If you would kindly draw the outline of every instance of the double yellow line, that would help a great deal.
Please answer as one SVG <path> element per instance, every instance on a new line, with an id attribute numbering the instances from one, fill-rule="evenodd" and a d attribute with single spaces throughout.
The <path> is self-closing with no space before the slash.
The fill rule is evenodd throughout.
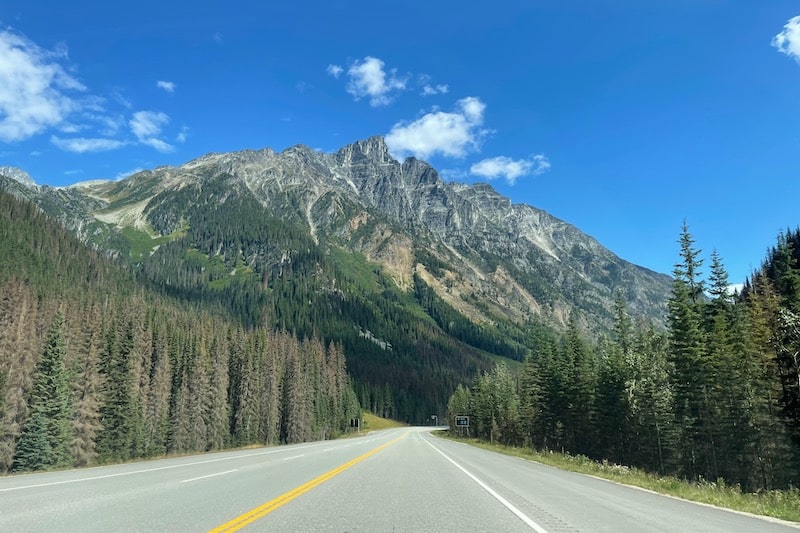
<path id="1" fill-rule="evenodd" d="M 300 486 L 279 496 L 274 499 L 247 512 L 213 529 L 208 533 L 229 533 L 234 532 L 263 517 L 282 506 L 353 466 L 404 438 L 409 433 L 405 433 L 399 437 L 380 446 Z"/>

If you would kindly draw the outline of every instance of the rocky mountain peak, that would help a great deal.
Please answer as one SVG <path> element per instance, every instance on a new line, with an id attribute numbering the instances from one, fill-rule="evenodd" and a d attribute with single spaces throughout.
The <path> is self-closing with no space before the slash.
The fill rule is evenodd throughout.
<path id="1" fill-rule="evenodd" d="M 0 166 L 0 175 L 3 175 L 16 181 L 28 188 L 37 190 L 38 186 L 31 176 L 23 170 L 16 167 L 8 166 Z"/>
<path id="2" fill-rule="evenodd" d="M 404 288 L 419 274 L 446 303 L 476 321 L 489 323 L 499 317 L 520 323 L 538 314 L 547 322 L 562 325 L 574 310 L 584 313 L 589 329 L 609 327 L 617 289 L 626 292 L 630 311 L 663 323 L 663 306 L 670 288 L 669 278 L 628 263 L 573 226 L 533 206 L 513 203 L 487 183 L 463 184 L 443 181 L 433 166 L 412 156 L 401 162 L 393 158 L 383 137 L 376 136 L 347 145 L 331 155 L 298 144 L 277 153 L 270 149 L 210 154 L 176 167 L 166 167 L 139 173 L 113 185 L 113 194 L 102 188 L 73 190 L 75 198 L 45 198 L 49 206 L 64 204 L 56 214 L 61 218 L 72 216 L 69 228 L 95 228 L 93 220 L 123 225 L 130 218 L 165 235 L 178 229 L 181 217 L 192 226 L 191 213 L 216 201 L 225 202 L 232 187 L 242 194 L 250 194 L 269 213 L 307 232 L 316 244 L 357 252 L 380 265 Z M 192 205 L 193 195 L 180 192 L 188 185 L 213 193 L 203 205 Z M 17 190 L 37 194 L 34 190 L 18 185 Z M 108 243 L 118 238 L 111 229 Z M 14 171 L 17 180 L 28 175 Z"/>
<path id="3" fill-rule="evenodd" d="M 375 164 L 400 164 L 390 154 L 384 139 L 382 136 L 374 136 L 364 140 L 359 141 L 341 148 L 337 153 L 337 159 L 344 164 L 362 164 L 368 162 Z"/>

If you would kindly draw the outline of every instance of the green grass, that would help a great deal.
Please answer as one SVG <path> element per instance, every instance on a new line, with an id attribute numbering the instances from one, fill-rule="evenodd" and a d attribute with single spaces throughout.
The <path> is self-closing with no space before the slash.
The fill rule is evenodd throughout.
<path id="1" fill-rule="evenodd" d="M 362 429 L 369 431 L 393 428 L 402 427 L 406 427 L 406 424 L 393 420 L 380 417 L 368 411 L 363 411 L 362 415 L 364 426 Z"/>
<path id="2" fill-rule="evenodd" d="M 138 230 L 130 226 L 126 226 L 121 229 L 121 234 L 130 244 L 130 251 L 131 259 L 135 261 L 142 259 L 149 255 L 156 246 L 163 244 L 175 237 L 173 236 L 166 236 L 154 237 L 144 231 Z"/>
<path id="3" fill-rule="evenodd" d="M 565 470 L 590 475 L 684 499 L 713 505 L 734 510 L 796 522 L 800 522 L 800 489 L 762 491 L 757 493 L 742 492 L 739 486 L 726 485 L 723 481 L 696 483 L 690 482 L 669 476 L 663 477 L 634 468 L 606 462 L 597 462 L 586 457 L 550 452 L 541 452 L 528 448 L 518 448 L 489 443 L 475 439 L 465 439 L 452 437 L 445 431 L 436 432 L 441 436 L 500 453 L 530 460 Z"/>

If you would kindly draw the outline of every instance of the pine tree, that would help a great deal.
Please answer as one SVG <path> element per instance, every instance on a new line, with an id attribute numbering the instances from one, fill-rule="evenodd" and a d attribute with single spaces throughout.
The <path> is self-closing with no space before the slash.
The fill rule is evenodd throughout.
<path id="1" fill-rule="evenodd" d="M 28 285 L 12 279 L 0 288 L 0 368 L 4 374 L 5 384 L 4 407 L 0 414 L 0 473 L 8 471 L 12 466 L 16 446 L 29 412 L 27 400 L 33 385 L 36 364 L 38 357 L 37 353 L 41 348 L 41 339 L 38 332 L 39 322 L 39 307 L 36 296 Z"/>
<path id="2" fill-rule="evenodd" d="M 628 378 L 626 388 L 631 415 L 631 432 L 634 436 L 636 444 L 632 446 L 632 463 L 663 474 L 674 473 L 677 450 L 677 440 L 674 407 L 675 408 L 673 385 L 670 380 L 673 373 L 671 365 L 668 360 L 668 339 L 651 325 L 642 327 L 636 336 L 631 354 L 626 360 Z"/>
<path id="3" fill-rule="evenodd" d="M 469 388 L 462 385 L 462 384 L 458 384 L 457 388 L 448 400 L 447 411 L 447 417 L 450 427 L 451 432 L 457 431 L 458 429 L 455 425 L 455 420 L 456 416 L 470 416 L 471 411 L 470 400 L 471 393 Z"/>
<path id="4" fill-rule="evenodd" d="M 800 271 L 795 257 L 794 244 L 791 237 L 791 233 L 787 231 L 784 235 L 778 236 L 778 243 L 772 254 L 770 265 L 773 272 L 773 280 L 777 291 L 781 298 L 782 306 L 794 313 L 800 313 Z"/>
<path id="5" fill-rule="evenodd" d="M 133 404 L 130 363 L 135 343 L 132 323 L 129 319 L 121 318 L 125 323 L 121 340 L 116 330 L 117 324 L 112 322 L 109 326 L 106 335 L 105 346 L 101 355 L 101 369 L 104 375 L 104 400 L 100 411 L 103 430 L 98 434 L 97 449 L 100 461 L 107 462 L 126 460 L 131 457 Z"/>
<path id="6" fill-rule="evenodd" d="M 73 439 L 71 445 L 71 451 L 75 466 L 82 467 L 94 464 L 97 458 L 96 444 L 97 435 L 102 428 L 100 421 L 100 407 L 101 403 L 100 392 L 103 385 L 99 370 L 99 352 L 97 326 L 100 322 L 99 316 L 94 309 L 89 309 L 83 323 L 84 334 L 83 353 L 81 357 L 76 360 L 76 368 L 73 373 L 76 377 L 73 387 L 73 394 L 75 398 L 74 414 L 72 419 Z"/>
<path id="7" fill-rule="evenodd" d="M 59 311 L 47 336 L 42 357 L 36 367 L 36 376 L 29 402 L 31 414 L 26 424 L 15 453 L 13 469 L 19 471 L 42 469 L 69 465 L 71 461 L 70 449 L 71 433 L 70 421 L 71 413 L 70 388 L 69 376 L 65 364 L 66 348 L 64 340 L 64 330 L 65 326 L 63 314 Z"/>
<path id="8" fill-rule="evenodd" d="M 230 429 L 229 424 L 229 405 L 227 399 L 229 382 L 228 349 L 226 333 L 222 331 L 216 331 L 211 345 L 210 395 L 206 407 L 207 411 L 206 415 L 208 420 L 208 450 L 218 450 L 224 448 L 229 440 Z"/>
<path id="9" fill-rule="evenodd" d="M 597 417 L 597 438 L 596 455 L 618 463 L 628 460 L 630 433 L 629 421 L 630 411 L 626 387 L 628 380 L 628 369 L 625 362 L 625 357 L 621 343 L 612 343 L 601 337 L 598 349 L 601 357 L 598 372 L 596 405 Z"/>
<path id="10" fill-rule="evenodd" d="M 774 332 L 778 329 L 780 308 L 779 297 L 768 277 L 764 273 L 754 276 L 746 296 L 747 348 L 746 372 L 749 377 L 747 395 L 752 405 L 750 423 L 752 428 L 743 453 L 743 461 L 749 464 L 745 486 L 753 490 L 783 487 L 793 484 L 799 475 L 796 454 L 789 437 L 781 404 L 783 390 L 777 363 Z"/>
<path id="11" fill-rule="evenodd" d="M 596 356 L 586 344 L 582 338 L 573 315 L 569 322 L 563 349 L 568 366 L 566 390 L 566 397 L 567 403 L 564 418 L 567 440 L 566 446 L 572 453 L 592 455 L 596 442 L 596 430 L 595 426 L 596 406 L 595 399 L 597 375 L 597 363 Z"/>
<path id="12" fill-rule="evenodd" d="M 679 241 L 681 262 L 675 265 L 672 291 L 668 304 L 668 321 L 670 340 L 670 353 L 674 367 L 673 377 L 676 421 L 679 425 L 679 432 L 683 453 L 683 474 L 693 478 L 707 473 L 713 469 L 712 461 L 707 452 L 713 449 L 713 436 L 709 432 L 708 391 L 709 370 L 705 358 L 705 338 L 703 333 L 701 301 L 704 285 L 699 272 L 702 260 L 698 259 L 700 251 L 694 248 L 694 241 L 684 221 Z"/>
<path id="13" fill-rule="evenodd" d="M 541 423 L 539 419 L 543 408 L 542 378 L 538 362 L 530 355 L 525 358 L 520 379 L 520 430 L 523 443 L 527 446 L 532 446 L 540 440 L 537 431 Z"/>

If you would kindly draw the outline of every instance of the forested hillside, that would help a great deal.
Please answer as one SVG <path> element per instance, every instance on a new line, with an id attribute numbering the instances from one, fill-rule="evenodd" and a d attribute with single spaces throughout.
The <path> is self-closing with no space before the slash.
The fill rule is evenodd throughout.
<path id="1" fill-rule="evenodd" d="M 86 182 L 64 188 L 40 187 L 20 169 L 5 170 L 10 176 L 0 175 L 0 188 L 34 204 L 91 247 L 128 264 L 138 283 L 163 298 L 216 313 L 247 331 L 260 326 L 285 331 L 298 338 L 318 338 L 344 349 L 360 404 L 383 416 L 417 424 L 443 414 L 451 390 L 501 358 L 520 363 L 534 344 L 537 330 L 563 329 L 570 315 L 588 332 L 607 331 L 612 321 L 614 289 L 623 288 L 630 309 L 663 325 L 670 278 L 624 261 L 579 229 L 532 206 L 513 203 L 486 184 L 467 185 L 443 181 L 434 167 L 414 158 L 394 160 L 383 137 L 375 136 L 326 154 L 298 144 L 279 153 L 270 149 L 208 154 L 181 165 L 144 170 L 119 181 Z"/>
<path id="2" fill-rule="evenodd" d="M 212 450 L 253 443 L 279 443 L 331 437 L 343 431 L 360 409 L 349 380 L 342 347 L 311 335 L 300 338 L 264 325 L 267 320 L 244 327 L 219 306 L 191 304 L 144 287 L 131 272 L 85 246 L 32 205 L 0 192 L 0 439 L 0 472 L 100 463 L 175 453 Z"/>
<path id="3" fill-rule="evenodd" d="M 203 174 L 201 179 L 180 189 L 156 195 L 148 204 L 156 233 L 172 237 L 152 253 L 134 258 L 138 279 L 160 294 L 195 304 L 220 308 L 246 329 L 265 323 L 305 338 L 318 336 L 341 345 L 348 357 L 348 366 L 360 404 L 381 416 L 419 423 L 430 419 L 430 414 L 443 413 L 450 390 L 476 372 L 489 367 L 488 353 L 521 360 L 526 352 L 526 331 L 511 323 L 475 325 L 453 309 L 420 279 L 415 277 L 415 291 L 404 291 L 379 265 L 369 262 L 364 255 L 313 240 L 302 220 L 284 211 L 281 217 L 265 208 L 243 184 L 229 174 Z"/>
<path id="4" fill-rule="evenodd" d="M 800 231 L 785 232 L 740 295 L 728 295 L 728 277 L 720 257 L 712 252 L 706 280 L 702 275 L 703 262 L 685 225 L 680 238 L 680 259 L 675 269 L 666 333 L 630 319 L 622 299 L 618 298 L 614 332 L 593 343 L 583 339 L 573 323 L 563 336 L 545 335 L 517 375 L 503 365 L 477 376 L 469 388 L 459 387 L 449 400 L 448 416 L 471 415 L 471 433 L 486 439 L 542 449 L 564 451 L 695 480 L 723 481 L 752 491 L 795 486 L 800 478 L 800 251 Z"/>

